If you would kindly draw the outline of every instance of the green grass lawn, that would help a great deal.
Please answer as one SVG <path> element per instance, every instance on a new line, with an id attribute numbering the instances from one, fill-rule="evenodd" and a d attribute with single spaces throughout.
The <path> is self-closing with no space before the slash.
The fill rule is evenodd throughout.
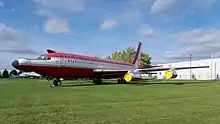
<path id="1" fill-rule="evenodd" d="M 115 85 L 111 84 L 107 85 L 91 85 L 90 83 L 83 81 L 67 81 L 63 83 L 63 87 L 59 88 L 55 88 L 51 87 L 51 81 L 25 79 L 14 79 L 10 80 L 0 80 L 0 124 L 8 123 L 9 124 L 15 123 L 20 124 L 35 124 L 40 123 L 44 124 L 51 123 L 87 124 L 122 123 L 127 124 L 131 123 L 138 124 L 146 123 L 153 124 L 161 123 L 166 124 L 178 124 L 182 123 L 193 124 L 199 123 L 206 124 L 215 124 L 220 123 L 220 82 L 204 83 L 208 81 L 201 82 L 195 81 L 189 83 L 188 81 L 148 81 L 133 85 Z M 180 85 L 175 84 L 180 84 L 183 82 L 186 84 Z"/>

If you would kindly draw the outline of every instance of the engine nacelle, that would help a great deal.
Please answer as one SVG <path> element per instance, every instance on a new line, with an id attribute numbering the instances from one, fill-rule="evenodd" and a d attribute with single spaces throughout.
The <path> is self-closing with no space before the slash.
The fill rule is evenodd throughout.
<path id="1" fill-rule="evenodd" d="M 175 69 L 171 69 L 165 72 L 165 78 L 167 79 L 176 78 L 178 76 L 176 70 Z"/>
<path id="2" fill-rule="evenodd" d="M 141 74 L 139 71 L 131 70 L 132 71 L 127 71 L 129 72 L 124 75 L 124 80 L 127 82 L 135 81 L 140 80 L 142 79 Z"/>

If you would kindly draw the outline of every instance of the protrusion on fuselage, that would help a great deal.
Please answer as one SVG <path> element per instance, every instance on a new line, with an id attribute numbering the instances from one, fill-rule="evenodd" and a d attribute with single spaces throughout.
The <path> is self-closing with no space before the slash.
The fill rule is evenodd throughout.
<path id="1" fill-rule="evenodd" d="M 27 69 L 22 66 L 27 66 L 32 62 L 30 60 L 24 59 L 16 59 L 18 60 L 14 60 L 11 64 L 14 68 L 22 71 L 28 71 L 28 69 Z"/>
<path id="2" fill-rule="evenodd" d="M 50 53 L 56 53 L 56 51 L 49 49 L 47 49 L 47 52 Z"/>
<path id="3" fill-rule="evenodd" d="M 19 65 L 19 61 L 18 60 L 14 60 L 11 65 L 15 68 L 17 69 Z"/>

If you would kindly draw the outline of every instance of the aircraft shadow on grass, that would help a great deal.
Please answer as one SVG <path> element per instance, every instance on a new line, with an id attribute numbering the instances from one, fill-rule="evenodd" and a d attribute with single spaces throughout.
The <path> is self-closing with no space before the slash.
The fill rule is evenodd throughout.
<path id="1" fill-rule="evenodd" d="M 141 82 L 131 83 L 125 84 L 121 84 L 110 82 L 105 82 L 102 84 L 85 83 L 77 84 L 79 83 L 75 84 L 63 84 L 62 87 L 75 87 L 86 86 L 84 87 L 89 86 L 100 86 L 115 85 L 129 85 L 138 86 L 153 85 L 176 85 L 191 84 L 198 84 L 211 83 L 215 83 L 214 81 L 198 82 L 192 82 L 194 81 L 190 82 L 191 81 L 187 82 L 173 81 L 171 82 Z"/>
<path id="2" fill-rule="evenodd" d="M 100 86 L 115 85 L 126 85 L 141 86 L 150 85 L 157 84 L 168 85 L 169 84 L 178 85 L 182 85 L 185 83 L 140 83 L 126 84 L 122 84 L 112 83 L 98 84 L 91 84 L 93 83 L 89 84 L 90 83 L 86 84 L 63 84 L 62 87 L 75 87 L 86 86 L 84 87 L 89 86 Z"/>

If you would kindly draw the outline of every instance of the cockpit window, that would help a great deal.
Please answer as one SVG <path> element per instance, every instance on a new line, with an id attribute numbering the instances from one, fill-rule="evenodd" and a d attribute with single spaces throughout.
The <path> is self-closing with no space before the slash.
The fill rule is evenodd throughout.
<path id="1" fill-rule="evenodd" d="M 41 56 L 36 59 L 38 60 L 51 60 L 51 58 L 49 57 L 45 57 Z"/>
<path id="2" fill-rule="evenodd" d="M 36 59 L 38 60 L 43 60 L 43 58 L 41 56 Z"/>

